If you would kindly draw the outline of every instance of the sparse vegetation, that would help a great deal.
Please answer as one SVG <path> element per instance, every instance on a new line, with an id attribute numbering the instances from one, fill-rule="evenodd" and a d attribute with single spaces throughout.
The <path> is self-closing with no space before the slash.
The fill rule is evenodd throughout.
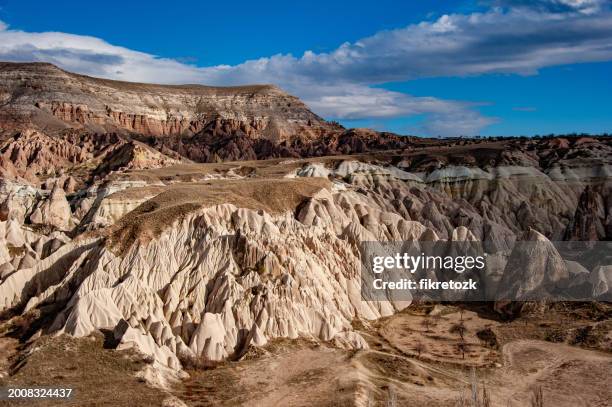
<path id="1" fill-rule="evenodd" d="M 593 333 L 593 329 L 592 326 L 586 326 L 584 327 L 577 328 L 572 339 L 570 343 L 573 345 L 593 346 L 597 343 L 597 339 Z"/>
<path id="2" fill-rule="evenodd" d="M 221 364 L 218 362 L 207 360 L 202 357 L 195 357 L 191 355 L 185 354 L 179 354 L 178 358 L 182 365 L 184 369 L 189 370 L 204 370 L 213 369 Z"/>
<path id="3" fill-rule="evenodd" d="M 429 316 L 426 315 L 422 321 L 421 324 L 424 328 L 426 333 L 427 332 L 430 332 L 430 329 L 432 325 L 432 321 L 430 320 Z"/>
<path id="4" fill-rule="evenodd" d="M 565 341 L 566 337 L 566 333 L 564 330 L 560 329 L 551 329 L 546 332 L 544 339 L 549 342 L 557 343 L 561 343 Z"/>
<path id="5" fill-rule="evenodd" d="M 464 322 L 462 321 L 460 322 L 452 325 L 450 329 L 449 330 L 450 333 L 459 335 L 459 337 L 463 340 L 466 333 L 467 333 L 467 329 Z"/>
<path id="6" fill-rule="evenodd" d="M 487 346 L 496 350 L 499 346 L 496 335 L 495 334 L 491 328 L 486 328 L 476 332 L 476 336 Z"/>
<path id="7" fill-rule="evenodd" d="M 417 342 L 415 345 L 414 349 L 417 354 L 417 357 L 420 357 L 423 352 L 426 351 L 426 346 L 421 342 Z"/>
<path id="8" fill-rule="evenodd" d="M 483 382 L 481 391 L 476 374 L 475 369 L 471 369 L 470 374 L 470 397 L 466 396 L 465 391 L 461 391 L 460 395 L 455 404 L 456 407 L 491 407 L 491 400 L 487 388 Z"/>
<path id="9" fill-rule="evenodd" d="M 462 359 L 465 359 L 465 354 L 468 348 L 468 346 L 466 342 L 462 340 L 463 341 L 458 342 L 456 346 L 458 352 L 461 353 L 462 357 Z"/>
<path id="10" fill-rule="evenodd" d="M 138 373 L 148 365 L 148 358 L 138 352 L 128 350 L 122 351 L 103 349 L 104 335 L 97 334 L 79 339 L 64 335 L 57 337 L 42 337 L 31 350 L 20 355 L 9 376 L 0 380 L 1 386 L 26 387 L 46 386 L 69 387 L 74 388 L 74 396 L 67 405 L 77 406 L 115 406 L 158 405 L 164 397 L 163 392 L 144 383 L 144 379 Z M 59 405 L 55 400 L 30 400 L 27 405 L 45 407 Z"/>
<path id="11" fill-rule="evenodd" d="M 530 406 L 533 407 L 544 407 L 544 401 L 542 387 L 538 386 L 533 389 L 532 390 L 532 394 L 530 402 Z"/>
<path id="12" fill-rule="evenodd" d="M 16 257 L 21 257 L 23 256 L 25 252 L 25 248 L 24 246 L 16 247 L 12 245 L 8 244 L 7 247 L 9 255 L 13 258 Z"/>

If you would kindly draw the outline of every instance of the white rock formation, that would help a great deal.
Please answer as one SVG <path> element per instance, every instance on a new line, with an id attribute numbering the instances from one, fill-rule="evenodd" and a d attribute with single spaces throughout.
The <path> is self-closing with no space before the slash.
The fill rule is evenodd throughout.
<path id="1" fill-rule="evenodd" d="M 612 266 L 608 265 L 606 266 L 599 266 L 590 274 L 589 281 L 593 288 L 593 298 L 600 298 L 603 300 L 608 301 L 612 300 Z"/>
<path id="2" fill-rule="evenodd" d="M 48 302 L 67 301 L 64 309 L 56 318 L 52 328 L 75 336 L 84 336 L 98 329 L 114 329 L 123 320 L 130 325 L 121 338 L 121 343 L 130 343 L 156 358 L 157 362 L 167 367 L 178 368 L 177 355 L 187 353 L 209 360 L 221 360 L 240 352 L 248 345 L 262 346 L 271 338 L 309 336 L 351 347 L 361 348 L 367 345 L 357 333 L 351 332 L 351 320 L 356 317 L 372 319 L 391 314 L 410 302 L 369 303 L 361 301 L 359 287 L 359 257 L 354 244 L 365 237 L 417 239 L 428 230 L 422 225 L 366 205 L 362 196 L 350 191 L 338 193 L 323 190 L 302 209 L 296 220 L 291 214 L 274 215 L 226 204 L 202 209 L 178 221 L 154 240 L 134 244 L 120 257 L 101 241 L 84 240 L 67 244 L 26 271 L 8 276 L 0 285 L 1 308 L 27 303 L 26 310 Z"/>
<path id="3" fill-rule="evenodd" d="M 194 357 L 215 361 L 239 355 L 249 346 L 262 346 L 272 339 L 306 337 L 327 341 L 342 347 L 358 349 L 368 346 L 361 336 L 350 328 L 354 318 L 373 319 L 390 315 L 410 305 L 410 301 L 365 302 L 361 300 L 359 244 L 364 241 L 487 241 L 493 254 L 488 261 L 496 266 L 487 289 L 495 292 L 498 285 L 526 293 L 568 278 L 571 269 L 554 251 L 545 235 L 558 236 L 567 228 L 560 220 L 574 212 L 581 191 L 551 181 L 545 173 L 516 166 L 481 169 L 448 166 L 425 174 L 410 173 L 395 167 L 371 164 L 350 160 L 331 168 L 321 163 L 307 164 L 289 177 L 328 177 L 334 180 L 332 188 L 324 188 L 292 209 L 279 213 L 227 204 L 211 204 L 171 218 L 172 222 L 143 236 L 124 235 L 118 242 L 108 237 L 120 218 L 167 187 L 159 181 L 110 180 L 82 192 L 73 202 L 81 222 L 77 230 L 90 231 L 72 241 L 60 231 L 41 237 L 24 219 L 49 223 L 64 230 L 63 220 L 72 218 L 64 196 L 57 189 L 47 198 L 38 190 L 0 184 L 0 197 L 5 201 L 4 221 L 0 221 L 0 310 L 21 306 L 28 310 L 51 303 L 62 305 L 51 327 L 53 331 L 82 337 L 102 328 L 113 330 L 120 347 L 135 347 L 154 359 L 156 367 L 179 370 L 181 357 Z M 543 249 L 530 255 L 537 260 L 521 262 L 522 271 L 507 260 L 517 234 L 528 225 L 536 225 L 528 238 L 542 243 Z M 589 275 L 598 293 L 609 292 L 609 273 L 600 270 Z M 15 202 L 29 202 L 20 213 Z M 524 182 L 525 178 L 536 178 L 537 184 Z M 531 199 L 538 204 L 525 204 Z"/>
<path id="4" fill-rule="evenodd" d="M 72 228 L 74 224 L 70 207 L 63 190 L 57 182 L 50 193 L 50 194 L 45 200 L 41 201 L 29 218 L 33 224 L 37 224 L 53 226 L 61 230 L 68 230 Z"/>

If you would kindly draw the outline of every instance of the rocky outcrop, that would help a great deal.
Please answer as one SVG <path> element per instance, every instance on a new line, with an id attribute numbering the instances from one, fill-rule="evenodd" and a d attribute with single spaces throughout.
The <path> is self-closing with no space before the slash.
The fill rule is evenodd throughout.
<path id="1" fill-rule="evenodd" d="M 589 282 L 593 288 L 592 294 L 593 298 L 599 299 L 602 301 L 612 301 L 612 266 L 608 265 L 603 266 L 599 266 L 590 273 Z"/>
<path id="2" fill-rule="evenodd" d="M 501 299 L 534 300 L 538 300 L 542 298 L 555 298 L 556 291 L 570 276 L 566 263 L 548 239 L 540 233 L 532 229 L 520 238 L 521 242 L 515 246 L 505 270 L 499 285 L 501 292 L 499 296 Z"/>
<path id="3" fill-rule="evenodd" d="M 211 125 L 215 128 L 230 126 L 238 127 L 247 134 L 253 134 L 275 140 L 283 140 L 299 131 L 316 135 L 319 128 L 328 126 L 325 122 L 307 109 L 300 100 L 271 85 L 259 85 L 235 87 L 213 87 L 194 85 L 176 86 L 130 83 L 93 78 L 69 73 L 49 64 L 1 63 L 0 68 L 0 92 L 8 96 L 8 102 L 0 110 L 0 116 L 12 116 L 12 120 L 0 121 L 5 126 L 26 123 L 46 129 L 81 128 L 97 132 L 121 130 L 155 136 L 182 135 L 192 135 Z"/>
<path id="4" fill-rule="evenodd" d="M 116 148 L 105 156 L 103 162 L 92 172 L 96 176 L 104 175 L 114 171 L 137 170 L 159 168 L 177 164 L 181 161 L 179 161 L 167 156 L 142 143 L 135 141 L 129 141 Z"/>
<path id="5" fill-rule="evenodd" d="M 489 291 L 513 289 L 512 297 L 539 294 L 552 295 L 557 284 L 576 275 L 597 296 L 610 291 L 605 267 L 593 271 L 563 260 L 549 241 L 557 232 L 531 215 L 543 210 L 552 223 L 569 229 L 587 184 L 600 189 L 607 179 L 573 177 L 571 184 L 524 166 L 473 167 L 451 166 L 426 172 L 412 170 L 419 165 L 407 156 L 398 168 L 392 154 L 386 162 L 380 154 L 377 160 L 346 159 L 260 162 L 246 172 L 243 163 L 208 166 L 191 165 L 131 172 L 124 166 L 114 167 L 114 176 L 75 195 L 73 203 L 81 223 L 75 233 L 87 232 L 72 242 L 59 232 L 45 236 L 30 229 L 26 221 L 54 213 L 51 203 L 62 201 L 62 209 L 67 210 L 58 182 L 48 197 L 43 190 L 10 188 L 3 234 L 6 250 L 0 250 L 0 304 L 3 309 L 48 309 L 49 303 L 56 306 L 45 332 L 62 332 L 81 337 L 99 329 L 112 330 L 120 347 L 136 347 L 154 357 L 156 365 L 178 370 L 183 359 L 197 357 L 213 361 L 238 356 L 250 346 L 262 346 L 273 338 L 306 336 L 357 349 L 367 345 L 351 328 L 353 319 L 377 319 L 409 306 L 411 302 L 390 297 L 386 302 L 361 301 L 358 245 L 364 241 L 487 241 L 486 250 L 491 254 L 492 274 L 485 279 Z M 511 261 L 516 238 L 532 240 L 539 250 L 520 253 Z M 12 203 L 17 196 L 31 196 L 34 203 L 20 214 Z M 122 145 L 137 149 L 138 143 Z"/>
<path id="6" fill-rule="evenodd" d="M 417 140 L 363 129 L 347 130 L 318 118 L 298 100 L 271 86 L 228 88 L 147 85 L 108 81 L 71 74 L 45 64 L 0 64 L 0 93 L 8 96 L 0 110 L 0 125 L 4 130 L 0 154 L 0 226 L 0 311 L 41 313 L 40 334 L 63 333 L 82 337 L 101 329 L 111 333 L 119 348 L 135 347 L 153 358 L 155 367 L 178 370 L 182 361 L 198 357 L 211 362 L 241 356 L 250 346 L 262 346 L 275 338 L 306 337 L 357 350 L 368 345 L 352 327 L 354 321 L 381 318 L 411 305 L 390 294 L 385 302 L 361 301 L 359 244 L 364 241 L 483 242 L 492 268 L 484 280 L 488 291 L 509 290 L 512 298 L 554 294 L 560 283 L 575 278 L 575 288 L 602 299 L 610 294 L 609 266 L 603 263 L 582 265 L 563 259 L 552 244 L 553 240 L 612 240 L 610 185 L 612 146 L 609 138 L 589 139 Z M 521 238 L 536 244 L 531 252 L 520 252 L 516 249 Z M 285 159 L 244 162 L 272 157 Z"/>
<path id="7" fill-rule="evenodd" d="M 26 310 L 49 302 L 66 304 L 50 329 L 81 337 L 97 329 L 114 329 L 123 319 L 130 326 L 121 340 L 134 341 L 134 336 L 144 335 L 149 346 L 154 343 L 155 355 L 177 355 L 158 362 L 176 369 L 178 356 L 195 355 L 210 360 L 220 360 L 239 353 L 251 345 L 262 346 L 269 338 L 311 336 L 327 341 L 336 340 L 346 346 L 353 343 L 362 347 L 364 342 L 346 331 L 350 329 L 350 321 L 357 316 L 370 319 L 389 314 L 409 303 L 381 306 L 360 302 L 356 252 L 339 237 L 335 230 L 348 232 L 354 223 L 349 212 L 338 218 L 320 215 L 319 227 L 306 226 L 288 214 L 273 215 L 226 204 L 199 210 L 175 223 L 150 242 L 138 240 L 120 257 L 101 242 L 92 246 L 90 242 L 75 243 L 62 257 L 58 252 L 34 267 L 28 280 L 19 280 L 25 274 L 9 276 L 0 288 L 5 307 L 27 303 Z M 411 234 L 417 237 L 426 229 L 416 224 L 398 227 L 406 238 Z M 334 211 L 334 195 L 324 191 L 314 199 L 324 201 Z M 30 289 L 23 289 L 32 279 L 37 283 Z M 375 229 L 366 233 L 382 233 Z"/>
<path id="8" fill-rule="evenodd" d="M 48 174 L 55 169 L 65 167 L 78 162 L 82 162 L 88 158 L 87 150 L 71 143 L 67 143 L 60 139 L 47 136 L 46 134 L 40 132 L 28 130 L 21 134 L 21 135 L 10 140 L 2 148 L 2 153 L 5 158 L 10 160 L 16 168 L 31 171 L 37 174 Z"/>
<path id="9" fill-rule="evenodd" d="M 359 153 L 383 149 L 406 147 L 408 139 L 364 129 L 346 130 L 336 123 L 327 122 L 313 113 L 298 99 L 271 85 L 260 85 L 233 87 L 213 87 L 194 85 L 176 86 L 130 83 L 98 79 L 69 73 L 49 64 L 0 63 L 0 92 L 6 101 L 0 108 L 0 153 L 0 170 L 12 178 L 19 177 L 37 184 L 39 176 L 57 175 L 64 169 L 78 168 L 81 178 L 90 175 L 84 170 L 103 165 L 112 150 L 123 156 L 123 162 L 128 154 L 124 142 L 132 143 L 141 142 L 135 149 L 146 152 L 145 144 L 167 157 L 162 164 L 167 165 L 173 160 L 184 159 L 201 162 L 213 162 L 281 157 L 296 157 Z M 157 156 L 146 161 L 160 161 Z"/>
<path id="10" fill-rule="evenodd" d="M 567 230 L 565 238 L 567 240 L 591 241 L 604 240 L 609 231 L 610 225 L 610 214 L 612 214 L 612 203 L 609 198 L 611 195 L 609 189 L 611 186 L 609 182 L 605 184 L 594 186 L 587 186 L 581 194 L 579 200 L 575 213 L 570 225 Z"/>
<path id="11" fill-rule="evenodd" d="M 198 162 L 214 162 L 263 159 L 281 157 L 291 157 L 295 158 L 341 154 L 353 154 L 380 150 L 404 148 L 408 146 L 410 138 L 395 135 L 387 133 L 380 133 L 362 129 L 345 130 L 335 125 L 328 128 L 313 130 L 301 130 L 285 140 L 271 139 L 265 136 L 250 136 L 240 126 L 226 125 L 219 127 L 215 124 L 207 127 L 192 137 L 156 137 L 151 145 L 163 152 L 174 151 L 185 157 Z"/>
<path id="12" fill-rule="evenodd" d="M 70 230 L 75 225 L 72 219 L 71 209 L 63 190 L 57 183 L 47 198 L 42 200 L 30 216 L 29 219 L 32 224 L 46 225 L 51 226 L 64 231 Z"/>

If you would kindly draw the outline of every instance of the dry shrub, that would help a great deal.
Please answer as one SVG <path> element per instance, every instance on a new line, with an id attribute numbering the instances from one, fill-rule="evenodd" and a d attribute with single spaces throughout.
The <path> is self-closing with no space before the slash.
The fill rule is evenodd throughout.
<path id="1" fill-rule="evenodd" d="M 218 366 L 221 363 L 219 362 L 207 360 L 201 357 L 197 357 L 185 353 L 181 353 L 177 356 L 182 365 L 184 369 L 189 370 L 207 370 L 212 369 Z"/>
<path id="2" fill-rule="evenodd" d="M 482 388 L 481 390 L 476 376 L 475 369 L 472 369 L 470 376 L 470 394 L 468 398 L 465 391 L 462 391 L 458 399 L 456 400 L 455 405 L 457 407 L 491 407 L 491 400 L 487 389 L 484 383 L 482 384 Z"/>
<path id="3" fill-rule="evenodd" d="M 426 347 L 422 342 L 416 342 L 414 348 L 415 352 L 416 352 L 418 357 L 420 357 L 422 353 L 426 351 L 427 348 Z"/>
<path id="4" fill-rule="evenodd" d="M 598 341 L 596 336 L 593 331 L 592 326 L 584 326 L 586 327 L 577 328 L 573 337 L 571 340 L 571 345 L 595 346 Z"/>
<path id="5" fill-rule="evenodd" d="M 489 347 L 495 349 L 497 349 L 499 346 L 496 335 L 491 328 L 486 328 L 481 330 L 477 331 L 476 335 L 479 339 L 480 340 Z"/>
<path id="6" fill-rule="evenodd" d="M 465 325 L 462 320 L 462 322 L 455 324 L 452 325 L 449 330 L 450 333 L 459 335 L 463 340 L 465 333 L 467 333 L 467 329 Z"/>
<path id="7" fill-rule="evenodd" d="M 560 343 L 565 342 L 566 336 L 566 334 L 563 330 L 559 329 L 552 329 L 548 331 L 547 331 L 544 338 L 546 341 L 556 343 Z"/>
<path id="8" fill-rule="evenodd" d="M 542 388 L 543 387 L 539 386 L 533 389 L 532 390 L 532 394 L 530 406 L 533 407 L 544 407 L 543 394 Z"/>

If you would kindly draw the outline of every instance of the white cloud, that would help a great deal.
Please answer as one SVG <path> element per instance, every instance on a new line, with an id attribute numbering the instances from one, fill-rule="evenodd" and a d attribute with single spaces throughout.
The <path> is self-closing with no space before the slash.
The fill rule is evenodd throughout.
<path id="1" fill-rule="evenodd" d="M 98 38 L 54 32 L 32 33 L 7 29 L 0 30 L 0 60 L 17 61 L 31 61 L 50 62 L 70 71 L 114 79 L 134 81 L 176 83 L 188 81 L 199 81 L 202 77 L 201 70 L 192 66 L 183 64 L 171 59 L 157 58 L 152 55 L 112 45 Z"/>
<path id="2" fill-rule="evenodd" d="M 319 90 L 314 90 L 312 97 L 308 96 L 304 100 L 316 111 L 325 111 L 332 117 L 354 120 L 366 118 L 388 119 L 397 117 L 421 115 L 426 116 L 425 124 L 417 129 L 421 134 L 448 136 L 453 135 L 476 135 L 480 129 L 496 122 L 496 118 L 484 117 L 473 109 L 474 105 L 465 102 L 446 100 L 430 97 L 417 97 L 384 89 L 354 85 L 344 87 Z"/>
<path id="3" fill-rule="evenodd" d="M 70 71 L 121 80 L 168 83 L 202 83 L 214 85 L 226 85 L 250 83 L 274 83 L 305 100 L 315 111 L 325 117 L 343 119 L 388 118 L 423 114 L 426 118 L 424 129 L 433 134 L 473 134 L 493 122 L 493 118 L 483 117 L 471 104 L 428 97 L 417 97 L 373 87 L 387 82 L 404 81 L 426 77 L 479 75 L 493 73 L 534 74 L 542 67 L 563 64 L 612 60 L 612 16 L 605 0 L 540 0 L 534 3 L 523 0 L 500 0 L 501 7 L 494 7 L 483 13 L 445 15 L 434 21 L 427 21 L 394 30 L 380 32 L 352 43 L 344 43 L 330 53 L 305 52 L 301 57 L 280 54 L 231 66 L 198 67 L 113 45 L 94 37 L 52 32 L 32 33 L 12 30 L 0 21 L 0 60 L 27 61 L 48 61 Z"/>
<path id="4" fill-rule="evenodd" d="M 491 3 L 498 6 L 516 8 L 526 8 L 542 10 L 549 12 L 561 13 L 572 12 L 577 12 L 587 14 L 593 14 L 606 9 L 610 4 L 610 0 L 493 0 Z"/>

